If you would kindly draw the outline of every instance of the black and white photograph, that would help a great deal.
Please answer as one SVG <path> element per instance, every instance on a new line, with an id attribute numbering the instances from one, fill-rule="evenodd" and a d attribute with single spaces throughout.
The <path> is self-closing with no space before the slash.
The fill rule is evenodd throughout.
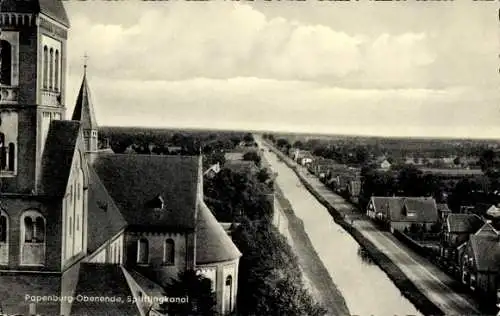
<path id="1" fill-rule="evenodd" d="M 500 315 L 500 1 L 492 0 L 240 0 L 0 0 L 0 316 L 417 316 Z"/>

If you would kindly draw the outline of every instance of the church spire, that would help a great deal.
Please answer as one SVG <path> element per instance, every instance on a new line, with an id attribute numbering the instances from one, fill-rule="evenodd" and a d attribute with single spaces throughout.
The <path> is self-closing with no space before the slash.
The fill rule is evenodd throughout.
<path id="1" fill-rule="evenodd" d="M 90 90 L 87 81 L 87 61 L 88 57 L 85 53 L 84 60 L 84 72 L 82 81 L 81 85 L 72 117 L 72 120 L 80 121 L 83 131 L 87 146 L 87 151 L 97 151 L 97 133 L 98 127 L 94 112 L 93 106 L 90 94 Z"/>

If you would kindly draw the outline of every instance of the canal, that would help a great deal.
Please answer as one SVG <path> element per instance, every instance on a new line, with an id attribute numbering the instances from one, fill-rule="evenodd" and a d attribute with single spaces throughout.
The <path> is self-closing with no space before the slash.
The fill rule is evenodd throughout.
<path id="1" fill-rule="evenodd" d="M 304 227 L 314 248 L 345 300 L 350 312 L 354 315 L 366 316 L 371 315 L 377 316 L 394 315 L 422 315 L 400 292 L 399 290 L 379 267 L 373 263 L 360 246 L 348 233 L 335 223 L 325 207 L 316 200 L 301 183 L 296 174 L 285 163 L 278 160 L 276 155 L 265 150 L 264 154 L 272 169 L 278 173 L 277 183 L 292 206 L 296 216 L 303 221 Z"/>

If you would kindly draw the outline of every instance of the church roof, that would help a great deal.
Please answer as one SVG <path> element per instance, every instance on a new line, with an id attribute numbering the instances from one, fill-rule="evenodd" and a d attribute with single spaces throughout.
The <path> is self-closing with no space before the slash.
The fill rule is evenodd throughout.
<path id="1" fill-rule="evenodd" d="M 196 265 L 229 261 L 241 257 L 241 253 L 235 245 L 220 223 L 216 219 L 210 210 L 203 201 L 200 201 L 197 219 L 196 236 Z"/>
<path id="2" fill-rule="evenodd" d="M 84 130 L 97 129 L 98 127 L 94 111 L 89 88 L 86 77 L 86 74 L 84 74 L 78 95 L 75 107 L 73 112 L 72 119 L 76 121 L 80 121 Z"/>
<path id="3" fill-rule="evenodd" d="M 50 124 L 42 158 L 42 163 L 40 185 L 40 190 L 42 194 L 53 196 L 63 196 L 65 192 L 79 133 L 80 123 L 75 121 L 57 120 L 53 120 Z"/>
<path id="4" fill-rule="evenodd" d="M 74 300 L 71 309 L 71 315 L 77 316 L 96 315 L 118 316 L 129 315 L 139 315 L 140 313 L 136 304 L 127 302 L 127 298 L 133 297 L 131 291 L 121 267 L 117 265 L 89 263 L 81 263 L 78 278 L 78 282 L 74 296 L 75 298 L 79 296 L 93 298 L 116 299 L 120 298 L 123 303 L 109 301 L 99 302 L 92 302 L 80 300 Z"/>
<path id="5" fill-rule="evenodd" d="M 0 3 L 0 12 L 30 13 L 41 13 L 46 15 L 67 27 L 70 25 L 68 17 L 62 1 L 60 0 L 2 0 Z"/>
<path id="6" fill-rule="evenodd" d="M 142 155 L 112 154 L 96 154 L 93 164 L 94 169 L 121 212 L 130 229 L 152 230 L 168 228 L 172 230 L 195 230 L 195 213 L 198 190 L 199 170 L 200 166 L 198 157 L 192 156 Z M 164 200 L 164 208 L 151 207 L 152 201 L 156 202 L 158 200 Z"/>
<path id="7" fill-rule="evenodd" d="M 107 241 L 125 227 L 127 223 L 119 209 L 110 196 L 92 166 L 89 166 L 89 177 L 88 200 L 88 243 L 87 247 L 89 252 L 91 253 L 95 251 Z"/>

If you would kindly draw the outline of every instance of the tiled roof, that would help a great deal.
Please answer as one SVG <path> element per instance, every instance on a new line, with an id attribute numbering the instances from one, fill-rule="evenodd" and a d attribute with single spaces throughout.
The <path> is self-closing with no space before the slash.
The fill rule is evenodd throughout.
<path id="1" fill-rule="evenodd" d="M 197 219 L 196 238 L 196 265 L 221 262 L 233 260 L 241 257 L 241 254 L 221 225 L 217 221 L 213 214 L 204 202 L 200 201 Z"/>
<path id="2" fill-rule="evenodd" d="M 69 20 L 63 4 L 63 1 L 59 0 L 2 0 L 0 3 L 0 12 L 32 13 L 42 13 L 46 15 L 60 23 L 66 26 L 69 26 Z"/>
<path id="3" fill-rule="evenodd" d="M 97 154 L 94 159 L 93 166 L 106 189 L 116 203 L 128 225 L 140 229 L 169 228 L 175 230 L 192 230 L 195 226 L 195 214 L 198 186 L 199 168 L 201 168 L 198 157 L 192 156 L 104 154 Z M 164 200 L 164 209 L 155 209 L 147 205 L 159 196 Z"/>
<path id="4" fill-rule="evenodd" d="M 75 150 L 79 133 L 80 123 L 75 121 L 53 120 L 50 124 L 42 159 L 42 168 L 39 188 L 42 194 L 53 196 L 63 196 L 65 192 Z"/>
<path id="5" fill-rule="evenodd" d="M 93 168 L 89 165 L 88 211 L 88 243 L 87 247 L 90 252 L 94 251 L 108 240 L 119 232 L 127 224 L 122 214 L 110 196 Z"/>
<path id="6" fill-rule="evenodd" d="M 470 237 L 470 242 L 475 259 L 477 271 L 488 271 L 495 272 L 499 271 L 500 263 L 500 239 L 498 233 L 493 230 L 489 229 L 482 229 L 477 233 Z M 486 226 L 490 224 L 485 224 Z"/>
<path id="7" fill-rule="evenodd" d="M 97 123 L 91 99 L 90 90 L 87 83 L 86 74 L 84 74 L 81 85 L 72 117 L 72 120 L 80 121 L 83 129 L 97 129 L 98 126 Z"/>
<path id="8" fill-rule="evenodd" d="M 9 315 L 19 314 L 24 315 L 28 315 L 30 301 L 25 299 L 25 295 L 36 296 L 40 297 L 44 296 L 48 297 L 53 295 L 60 296 L 61 284 L 61 277 L 58 275 L 54 275 L 26 273 L 27 274 L 19 273 L 0 273 L 0 312 Z M 35 305 L 37 314 L 46 315 L 60 315 L 60 302 L 41 302 Z"/>
<path id="9" fill-rule="evenodd" d="M 372 201 L 377 212 L 381 212 L 387 214 L 391 221 L 425 222 L 436 222 L 438 218 L 437 208 L 434 198 L 416 197 L 372 197 Z M 405 211 L 408 213 L 415 213 L 415 216 L 404 216 Z"/>
<path id="10" fill-rule="evenodd" d="M 106 301 L 104 302 L 74 301 L 71 310 L 71 316 L 103 315 L 110 316 L 116 316 L 139 315 L 139 311 L 135 303 L 127 302 L 127 297 L 133 297 L 125 277 L 119 265 L 82 263 L 79 271 L 78 282 L 75 293 L 76 298 L 79 294 L 83 297 L 94 297 L 107 299 L 114 298 L 115 302 Z M 116 302 L 116 298 L 121 298 L 122 303 Z"/>
<path id="11" fill-rule="evenodd" d="M 224 167 L 225 168 L 229 169 L 234 172 L 240 173 L 257 172 L 258 168 L 253 161 L 243 161 L 245 160 L 238 161 L 234 161 L 230 160 L 225 162 Z"/>
<path id="12" fill-rule="evenodd" d="M 449 232 L 456 233 L 475 233 L 484 223 L 480 217 L 474 214 L 452 214 L 454 213 L 448 215 L 446 221 Z"/>

